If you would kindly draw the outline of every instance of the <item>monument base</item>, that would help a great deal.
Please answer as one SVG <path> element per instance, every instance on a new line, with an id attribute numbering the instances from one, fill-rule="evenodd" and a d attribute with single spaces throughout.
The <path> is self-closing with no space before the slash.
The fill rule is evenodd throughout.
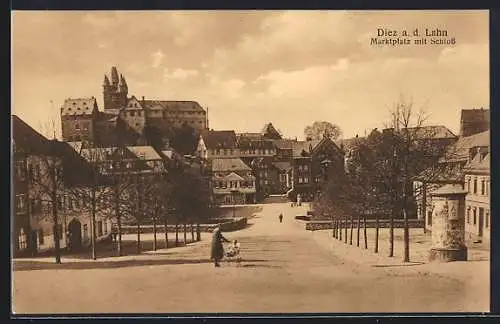
<path id="1" fill-rule="evenodd" d="M 464 247 L 454 249 L 450 248 L 434 248 L 429 251 L 429 261 L 442 262 L 463 261 L 467 261 L 467 247 L 463 246 Z"/>

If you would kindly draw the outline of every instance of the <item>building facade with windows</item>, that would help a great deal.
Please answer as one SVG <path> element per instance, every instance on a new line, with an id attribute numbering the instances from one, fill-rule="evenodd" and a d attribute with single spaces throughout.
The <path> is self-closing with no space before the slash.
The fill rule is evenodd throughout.
<path id="1" fill-rule="evenodd" d="M 226 158 L 222 159 L 214 159 L 210 161 L 210 174 L 212 181 L 212 188 L 215 202 L 219 204 L 251 204 L 256 202 L 256 188 L 255 177 L 252 173 L 252 169 L 248 166 L 239 158 Z"/>
<path id="2" fill-rule="evenodd" d="M 466 239 L 473 241 L 490 242 L 491 214 L 491 209 L 490 205 L 491 197 L 490 157 L 489 147 L 478 147 L 472 158 L 467 164 L 464 169 L 465 179 L 465 190 L 468 192 L 466 196 L 466 208 L 465 223 Z"/>

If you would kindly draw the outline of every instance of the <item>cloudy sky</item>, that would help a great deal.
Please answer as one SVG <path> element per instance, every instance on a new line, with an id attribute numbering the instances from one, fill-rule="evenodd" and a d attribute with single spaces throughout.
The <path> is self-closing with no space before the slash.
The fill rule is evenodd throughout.
<path id="1" fill-rule="evenodd" d="M 430 123 L 445 125 L 457 133 L 461 108 L 489 107 L 489 52 L 488 13 L 484 11 L 399 12 L 305 11 L 212 11 L 88 12 L 40 11 L 36 12 L 14 12 L 12 20 L 12 92 L 12 111 L 35 128 L 50 119 L 59 119 L 59 109 L 65 98 L 96 96 L 102 110 L 102 83 L 104 76 L 115 65 L 127 79 L 130 94 L 151 99 L 176 100 L 195 100 L 209 109 L 210 128 L 242 131 L 260 131 L 264 124 L 270 121 L 287 136 L 302 138 L 304 127 L 316 120 L 324 120 L 340 125 L 346 138 L 381 125 L 387 120 L 389 107 L 402 96 L 425 108 L 431 115 Z M 370 39 L 376 36 L 377 28 L 404 30 L 440 28 L 456 39 L 456 45 L 399 46 L 370 46 Z"/>

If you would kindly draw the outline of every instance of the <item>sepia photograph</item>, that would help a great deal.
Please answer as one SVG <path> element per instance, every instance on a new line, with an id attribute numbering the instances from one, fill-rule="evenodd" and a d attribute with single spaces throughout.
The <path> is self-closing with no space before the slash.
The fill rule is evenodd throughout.
<path id="1" fill-rule="evenodd" d="M 40 11 L 11 11 L 11 315 L 44 316 L 107 314 L 214 314 L 253 314 L 490 313 L 491 222 L 493 217 L 490 205 L 490 65 L 489 10 L 260 10 Z"/>

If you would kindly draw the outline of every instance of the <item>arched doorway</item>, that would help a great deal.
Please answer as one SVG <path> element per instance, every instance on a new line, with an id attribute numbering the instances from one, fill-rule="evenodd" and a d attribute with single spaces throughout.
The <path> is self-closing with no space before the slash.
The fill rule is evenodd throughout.
<path id="1" fill-rule="evenodd" d="M 75 218 L 71 220 L 72 221 L 68 224 L 68 228 L 69 242 L 68 247 L 70 251 L 77 251 L 81 249 L 82 245 L 82 241 L 81 224 L 79 220 Z"/>

